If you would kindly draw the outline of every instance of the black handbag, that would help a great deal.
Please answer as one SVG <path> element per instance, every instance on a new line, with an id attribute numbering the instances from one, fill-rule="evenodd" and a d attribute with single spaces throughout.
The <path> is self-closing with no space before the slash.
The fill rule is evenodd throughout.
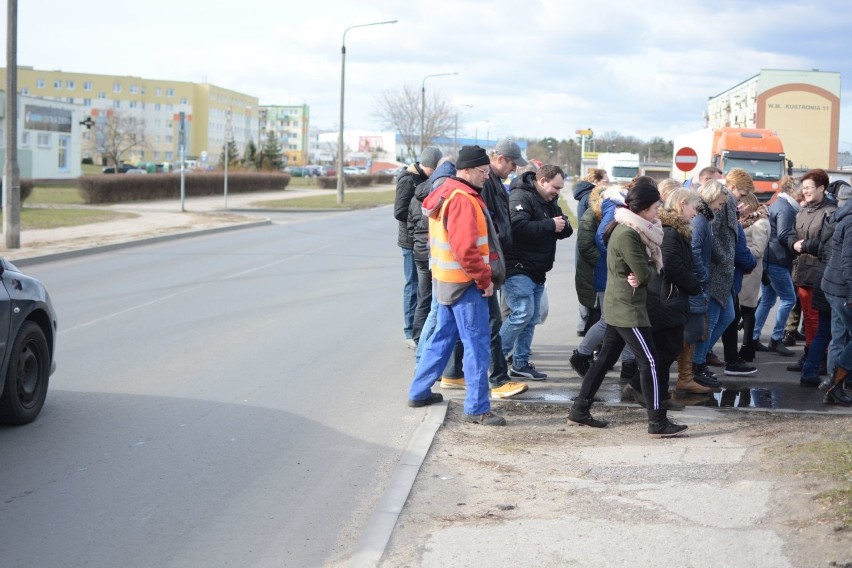
<path id="1" fill-rule="evenodd" d="M 683 326 L 687 323 L 690 313 L 689 297 L 675 284 L 667 280 L 664 269 L 658 274 L 655 270 L 648 285 L 648 311 L 652 329 L 656 331 Z"/>

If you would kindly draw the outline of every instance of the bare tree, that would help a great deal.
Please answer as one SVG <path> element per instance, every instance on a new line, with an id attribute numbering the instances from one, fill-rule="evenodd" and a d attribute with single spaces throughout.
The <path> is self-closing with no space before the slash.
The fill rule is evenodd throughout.
<path id="1" fill-rule="evenodd" d="M 120 165 L 128 154 L 146 149 L 148 144 L 146 139 L 145 120 L 139 117 L 112 112 L 101 116 L 96 119 L 94 127 L 95 149 L 106 161 L 106 165 L 112 164 L 116 166 Z"/>
<path id="2" fill-rule="evenodd" d="M 373 115 L 382 122 L 383 126 L 399 133 L 406 148 L 407 155 L 412 161 L 416 159 L 421 139 L 421 114 L 422 98 L 419 90 L 409 85 L 405 85 L 398 91 L 385 91 L 377 98 Z M 427 146 L 434 138 L 451 135 L 455 124 L 455 112 L 452 106 L 444 97 L 437 93 L 431 93 L 426 99 L 425 103 L 423 139 Z"/>

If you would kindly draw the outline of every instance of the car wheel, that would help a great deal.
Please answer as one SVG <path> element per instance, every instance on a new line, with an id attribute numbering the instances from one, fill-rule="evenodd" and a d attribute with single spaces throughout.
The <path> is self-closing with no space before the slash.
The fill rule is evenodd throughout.
<path id="1" fill-rule="evenodd" d="M 14 342 L 5 379 L 5 385 L 0 402 L 0 423 L 11 425 L 22 425 L 33 421 L 41 411 L 46 398 L 50 373 L 50 357 L 48 344 L 41 328 L 33 322 L 27 321 L 22 326 Z"/>

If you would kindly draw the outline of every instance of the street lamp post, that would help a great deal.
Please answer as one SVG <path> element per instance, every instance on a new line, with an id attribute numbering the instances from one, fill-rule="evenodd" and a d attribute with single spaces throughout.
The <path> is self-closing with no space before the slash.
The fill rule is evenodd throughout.
<path id="1" fill-rule="evenodd" d="M 347 27 L 342 35 L 341 60 L 341 78 L 340 101 L 339 126 L 338 155 L 337 182 L 337 203 L 341 205 L 344 201 L 344 186 L 343 165 L 344 143 L 344 98 L 345 76 L 345 60 L 346 54 L 345 41 L 346 33 L 350 30 L 355 28 L 388 24 L 395 24 L 399 20 L 393 20 L 389 21 L 375 22 Z"/>
<path id="2" fill-rule="evenodd" d="M 420 136 L 420 146 L 421 154 L 426 145 L 425 138 L 425 85 L 426 79 L 433 77 L 445 76 L 458 75 L 458 72 L 449 72 L 447 73 L 432 74 L 424 77 L 422 82 L 421 97 L 421 113 Z"/>

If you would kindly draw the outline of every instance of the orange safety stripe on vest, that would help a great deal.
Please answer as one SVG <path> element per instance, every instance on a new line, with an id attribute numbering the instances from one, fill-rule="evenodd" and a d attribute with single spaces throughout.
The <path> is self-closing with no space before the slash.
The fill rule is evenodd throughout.
<path id="1" fill-rule="evenodd" d="M 473 196 L 461 190 L 454 190 L 442 205 L 438 219 L 429 216 L 430 260 L 430 265 L 433 277 L 439 281 L 451 283 L 465 283 L 473 280 L 464 270 L 454 257 L 448 241 L 448 234 L 444 223 L 446 208 L 451 199 L 458 195 L 462 195 L 471 201 L 475 207 L 476 223 L 478 234 L 476 244 L 484 262 L 488 265 L 490 257 L 488 242 L 488 227 L 482 208 Z"/>

